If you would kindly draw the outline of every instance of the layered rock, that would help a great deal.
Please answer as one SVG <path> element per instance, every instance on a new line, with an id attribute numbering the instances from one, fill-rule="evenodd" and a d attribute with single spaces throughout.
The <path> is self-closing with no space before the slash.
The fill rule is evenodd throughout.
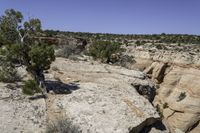
<path id="1" fill-rule="evenodd" d="M 177 67 L 173 67 L 171 71 L 166 75 L 158 91 L 158 94 L 155 99 L 154 104 L 159 104 L 163 109 L 163 114 L 172 129 L 176 129 L 176 128 L 180 129 L 184 132 L 187 132 L 193 130 L 198 124 L 200 120 L 200 70 L 199 70 L 192 68 L 184 69 L 186 68 Z"/>
<path id="2" fill-rule="evenodd" d="M 176 65 L 176 66 L 187 67 L 189 66 L 195 68 L 200 68 L 200 55 L 199 50 L 200 52 L 200 46 L 198 45 L 191 44 L 189 45 L 182 45 L 178 46 L 177 44 L 158 44 L 164 46 L 164 48 L 158 49 L 156 44 L 144 44 L 146 45 L 139 46 L 133 45 L 126 47 L 127 51 L 125 54 L 135 57 L 136 63 L 134 64 L 134 68 L 143 69 L 143 70 L 149 66 L 154 62 L 161 62 Z"/>
<path id="3" fill-rule="evenodd" d="M 199 54 L 200 46 L 198 45 L 172 45 L 174 44 L 168 45 L 163 45 L 166 47 L 159 49 L 155 46 L 157 45 L 146 44 L 142 46 L 135 46 L 135 45 L 127 47 L 127 54 L 135 57 L 136 63 L 132 65 L 132 69 L 139 69 L 144 71 L 152 80 L 157 86 L 157 95 L 154 101 L 154 105 L 159 107 L 162 113 L 168 124 L 167 124 L 171 129 L 172 132 L 187 132 L 198 133 L 200 125 L 199 126 L 200 116 L 200 83 L 200 52 Z"/>
<path id="4" fill-rule="evenodd" d="M 59 58 L 52 64 L 52 70 L 48 76 L 49 80 L 55 77 L 61 81 L 68 84 L 70 83 L 74 86 L 78 86 L 68 90 L 72 93 L 68 95 L 63 95 L 58 98 L 60 99 L 55 98 L 51 103 L 50 107 L 59 110 L 63 110 L 60 112 L 64 112 L 64 117 L 71 121 L 71 127 L 77 127 L 79 131 L 81 131 L 84 133 L 127 133 L 132 132 L 136 133 L 142 130 L 146 126 L 150 125 L 156 122 L 159 118 L 159 116 L 155 109 L 147 99 L 140 95 L 137 91 L 131 84 L 139 84 L 145 86 L 150 86 L 154 92 L 153 85 L 146 77 L 142 72 L 137 71 L 133 70 L 129 70 L 121 67 L 102 64 L 95 62 L 91 63 L 81 61 L 77 62 L 61 59 L 63 58 Z"/>

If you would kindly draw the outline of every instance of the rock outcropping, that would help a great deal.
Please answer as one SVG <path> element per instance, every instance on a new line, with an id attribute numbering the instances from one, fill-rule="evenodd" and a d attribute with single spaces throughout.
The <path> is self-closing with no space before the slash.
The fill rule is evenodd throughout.
<path id="1" fill-rule="evenodd" d="M 154 45 L 147 44 L 142 46 L 131 46 L 127 47 L 127 54 L 135 57 L 136 63 L 132 65 L 132 69 L 139 69 L 144 71 L 152 80 L 156 84 L 157 88 L 157 93 L 156 97 L 154 101 L 154 105 L 159 107 L 170 128 L 172 132 L 176 132 L 180 131 L 185 132 L 198 133 L 200 130 L 200 123 L 199 125 L 200 119 L 200 53 L 197 51 L 200 51 L 200 45 L 164 45 L 163 49 L 159 49 Z"/>
<path id="2" fill-rule="evenodd" d="M 121 67 L 102 64 L 95 62 L 92 63 L 80 61 L 78 62 L 58 58 L 52 65 L 52 72 L 46 76 L 51 80 L 54 78 L 58 79 L 63 82 L 75 86 L 78 88 L 71 87 L 73 88 L 68 90 L 72 93 L 68 95 L 63 95 L 58 98 L 60 99 L 54 99 L 51 103 L 50 107 L 58 110 L 58 112 L 63 112 L 64 116 L 70 120 L 72 125 L 76 127 L 84 133 L 127 133 L 131 132 L 136 133 L 142 130 L 144 127 L 152 124 L 159 120 L 159 116 L 155 109 L 147 99 L 140 95 L 137 91 L 131 84 L 139 84 L 145 86 L 149 86 L 152 90 L 148 91 L 153 91 L 153 84 L 149 81 L 143 73 L 138 71 L 133 70 L 129 70 Z"/>
<path id="3" fill-rule="evenodd" d="M 146 127 L 151 125 L 160 120 L 160 117 L 156 110 L 149 101 L 149 99 L 154 99 L 154 95 L 155 91 L 153 83 L 141 71 L 129 70 L 122 67 L 103 64 L 95 62 L 73 61 L 67 60 L 63 58 L 57 58 L 53 64 L 49 72 L 45 74 L 47 87 L 49 92 L 48 99 L 45 100 L 40 97 L 28 97 L 23 95 L 21 91 L 20 83 L 7 85 L 8 84 L 0 83 L 0 107 L 1 105 L 0 128 L 2 133 L 34 132 L 39 133 L 46 132 L 56 132 L 67 131 L 87 133 L 138 133 Z M 142 93 L 138 93 L 139 90 L 145 90 L 144 97 Z M 20 72 L 24 74 L 23 77 L 27 77 L 24 72 L 20 68 Z M 134 85 L 139 85 L 139 89 L 135 88 Z"/>

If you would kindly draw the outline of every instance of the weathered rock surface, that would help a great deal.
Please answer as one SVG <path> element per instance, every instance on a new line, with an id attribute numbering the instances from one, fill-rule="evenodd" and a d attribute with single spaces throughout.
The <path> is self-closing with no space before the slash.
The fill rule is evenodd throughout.
<path id="1" fill-rule="evenodd" d="M 200 132 L 199 128 L 200 116 L 200 52 L 199 54 L 200 46 L 198 45 L 181 45 L 179 46 L 174 44 L 168 45 L 163 45 L 166 47 L 159 49 L 154 45 L 150 44 L 146 44 L 141 46 L 136 46 L 134 45 L 127 47 L 127 55 L 135 57 L 136 63 L 131 68 L 143 70 L 152 80 L 157 86 L 157 93 L 156 97 L 154 101 L 154 106 L 159 105 L 163 114 L 163 115 L 172 131 L 173 132 L 187 132 L 198 133 Z"/>
<path id="2" fill-rule="evenodd" d="M 155 109 L 148 100 L 141 96 L 131 84 L 132 83 L 138 83 L 145 86 L 146 85 L 153 87 L 153 85 L 145 76 L 142 72 L 137 71 L 133 70 L 129 70 L 121 67 L 101 64 L 94 62 L 93 63 L 81 61 L 77 62 L 61 59 L 63 58 L 59 58 L 52 64 L 52 71 L 46 76 L 50 79 L 55 78 L 60 80 L 65 83 L 70 83 L 74 86 L 78 87 L 69 89 L 72 93 L 67 95 L 63 95 L 58 98 L 60 99 L 55 99 L 52 101 L 50 106 L 56 110 L 62 110 L 67 118 L 71 120 L 71 124 L 76 126 L 84 133 L 127 133 L 131 132 L 136 133 L 140 131 L 144 127 L 152 124 L 156 122 L 159 118 L 159 116 Z"/>
<path id="3" fill-rule="evenodd" d="M 68 38 L 69 37 L 65 38 L 66 37 L 58 39 L 58 43 L 56 43 L 55 55 L 59 57 L 70 57 L 70 56 L 79 54 L 85 50 L 88 42 L 84 39 L 80 38 L 70 38 L 72 37 Z"/>
<path id="4" fill-rule="evenodd" d="M 167 68 L 167 64 L 166 63 L 158 62 L 153 62 L 149 67 L 144 70 L 144 73 L 148 74 L 155 83 L 160 83 L 162 82 L 165 75 L 164 76 L 165 72 L 166 68 Z"/>
<path id="5" fill-rule="evenodd" d="M 195 68 L 200 68 L 200 55 L 199 50 L 200 52 L 200 46 L 198 45 L 191 44 L 187 45 L 182 45 L 178 46 L 177 44 L 159 44 L 160 45 L 164 45 L 165 47 L 161 49 L 159 49 L 156 47 L 158 44 L 157 45 L 147 44 L 146 44 L 141 46 L 131 45 L 127 47 L 126 46 L 127 51 L 126 53 L 127 55 L 135 57 L 136 62 L 137 63 L 133 64 L 133 68 L 137 68 L 141 70 L 143 69 L 143 70 L 147 67 L 149 67 L 152 63 L 153 62 L 161 62 L 171 64 L 178 66 L 187 67 L 189 66 Z"/>
<path id="6" fill-rule="evenodd" d="M 153 124 L 160 119 L 160 117 L 157 112 L 148 99 L 151 98 L 153 99 L 155 95 L 148 95 L 147 99 L 138 93 L 136 88 L 132 84 L 139 85 L 142 91 L 146 90 L 145 94 L 155 91 L 153 83 L 141 72 L 133 70 L 129 70 L 118 66 L 112 66 L 95 62 L 74 61 L 66 60 L 62 58 L 57 58 L 57 60 L 53 63 L 50 71 L 45 75 L 47 80 L 47 86 L 50 91 L 46 103 L 44 99 L 39 97 L 31 100 L 22 94 L 20 85 L 10 84 L 9 85 L 2 83 L 0 85 L 0 107 L 1 105 L 0 128 L 2 133 L 34 132 L 39 133 L 46 132 L 48 124 L 58 122 L 59 128 L 66 128 L 68 131 L 88 133 L 127 133 L 132 132 L 136 133 L 140 131 L 145 127 Z M 27 79 L 27 73 L 21 67 L 18 72 L 22 75 L 23 79 Z M 63 120 L 61 127 L 59 120 Z"/>
<path id="7" fill-rule="evenodd" d="M 0 115 L 0 132 L 3 133 L 21 133 L 19 132 L 28 133 L 32 132 L 37 133 L 41 133 L 46 131 L 46 107 L 44 99 L 30 100 L 27 97 L 23 96 L 20 90 L 19 86 L 15 86 L 14 84 L 10 85 L 5 85 L 7 84 L 0 83 Z"/>
<path id="8" fill-rule="evenodd" d="M 182 130 L 184 132 L 190 131 L 191 130 L 199 123 L 200 119 L 200 70 L 199 70 L 192 68 L 187 68 L 187 69 L 179 67 L 173 67 L 171 71 L 166 75 L 158 91 L 158 95 L 157 95 L 155 100 L 154 103 L 157 104 L 167 105 L 168 106 L 163 108 L 163 114 L 172 128 L 173 129 L 177 128 Z"/>

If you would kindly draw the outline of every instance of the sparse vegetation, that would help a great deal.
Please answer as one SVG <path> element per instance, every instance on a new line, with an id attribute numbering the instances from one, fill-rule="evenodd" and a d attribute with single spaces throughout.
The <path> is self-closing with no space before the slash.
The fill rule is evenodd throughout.
<path id="1" fill-rule="evenodd" d="M 74 126 L 68 119 L 61 119 L 63 118 L 60 119 L 53 123 L 51 123 L 48 125 L 46 133 L 81 133 L 81 132 L 78 126 Z"/>
<path id="2" fill-rule="evenodd" d="M 163 105 L 163 109 L 168 108 L 169 107 L 168 103 L 164 103 Z"/>
<path id="3" fill-rule="evenodd" d="M 97 33 L 79 32 L 69 32 L 59 31 L 47 30 L 43 32 L 47 37 L 58 36 L 62 35 L 66 36 L 79 37 L 87 39 L 91 39 L 96 41 L 100 41 L 104 40 L 113 42 L 116 41 L 123 43 L 126 40 L 142 40 L 137 42 L 141 45 L 145 43 L 151 43 L 152 41 L 155 43 L 163 43 L 168 44 L 172 43 L 185 44 L 200 44 L 200 36 L 196 35 L 180 34 L 164 34 L 166 33 L 158 34 L 143 34 L 145 35 L 140 34 L 136 35 L 137 34 L 115 34 L 101 33 Z"/>
<path id="4" fill-rule="evenodd" d="M 17 81 L 20 81 L 20 77 L 17 72 L 15 68 L 11 66 L 6 66 L 8 67 L 4 66 L 1 66 L 0 69 L 0 82 L 4 82 L 9 83 Z"/>
<path id="5" fill-rule="evenodd" d="M 181 92 L 177 100 L 177 102 L 181 101 L 186 97 L 186 93 L 185 92 Z"/>
<path id="6" fill-rule="evenodd" d="M 159 114 L 162 120 L 163 117 L 164 119 L 163 113 L 163 109 L 161 109 L 160 105 L 156 105 L 156 109 Z"/>
<path id="7" fill-rule="evenodd" d="M 17 72 L 17 71 L 12 63 L 7 62 L 3 57 L 0 57 L 0 82 L 4 82 L 9 83 L 17 81 L 20 81 L 21 79 Z M 1 54 L 1 50 L 0 52 Z"/>
<path id="8" fill-rule="evenodd" d="M 112 42 L 108 41 L 97 41 L 90 45 L 89 50 L 89 55 L 93 56 L 95 60 L 96 59 L 100 59 L 102 62 L 106 62 L 108 63 L 112 61 L 110 60 L 112 55 L 115 54 L 120 53 L 124 50 L 121 48 L 121 44 L 119 43 Z"/>
<path id="9" fill-rule="evenodd" d="M 143 45 L 147 42 L 145 41 L 141 41 L 138 40 L 134 43 L 138 46 Z"/>
<path id="10" fill-rule="evenodd" d="M 38 85 L 34 80 L 28 80 L 26 81 L 25 81 L 23 86 L 22 89 L 24 90 L 22 90 L 24 94 L 30 95 L 34 95 L 36 93 L 40 93 L 41 91 L 41 89 Z"/>

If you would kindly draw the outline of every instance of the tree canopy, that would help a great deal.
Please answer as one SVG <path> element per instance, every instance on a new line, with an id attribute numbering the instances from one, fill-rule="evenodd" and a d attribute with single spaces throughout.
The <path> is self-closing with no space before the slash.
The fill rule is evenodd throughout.
<path id="1" fill-rule="evenodd" d="M 50 68 L 50 64 L 55 60 L 54 50 L 53 47 L 36 40 L 35 37 L 39 34 L 40 34 L 42 30 L 41 27 L 41 21 L 38 19 L 34 18 L 27 20 L 29 21 L 24 21 L 24 18 L 21 12 L 17 11 L 13 9 L 9 9 L 5 11 L 5 14 L 0 17 L 0 49 L 1 47 L 0 56 L 1 60 L 5 60 L 5 63 L 11 63 L 15 65 L 13 66 L 21 65 L 26 66 L 26 70 L 31 74 L 36 83 L 44 88 L 44 73 L 43 75 L 44 70 L 48 70 Z M 47 90 L 43 89 L 43 93 Z"/>

